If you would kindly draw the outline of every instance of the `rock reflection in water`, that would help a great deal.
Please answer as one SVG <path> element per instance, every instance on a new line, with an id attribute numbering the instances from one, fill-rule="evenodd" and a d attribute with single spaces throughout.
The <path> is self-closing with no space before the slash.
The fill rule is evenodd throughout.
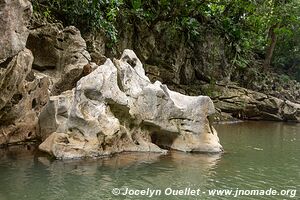
<path id="1" fill-rule="evenodd" d="M 32 147 L 28 150 L 24 150 L 25 147 L 21 147 L 0 150 L 0 153 L 3 163 L 0 163 L 0 168 L 5 171 L 9 171 L 10 175 L 0 174 L 0 178 L 5 177 L 9 177 L 4 186 L 0 189 L 0 199 L 86 199 L 112 199 L 111 192 L 112 188 L 119 188 L 126 187 L 134 189 L 152 188 L 153 189 L 165 189 L 166 187 L 181 188 L 190 187 L 199 188 L 206 185 L 213 170 L 220 158 L 220 154 L 195 154 L 172 151 L 165 155 L 157 153 L 124 153 L 113 156 L 100 159 L 72 160 L 53 160 L 37 151 Z M 1 192 L 2 189 L 7 192 Z M 18 192 L 14 193 L 16 188 Z"/>
<path id="2" fill-rule="evenodd" d="M 46 154 L 42 154 L 30 147 L 11 147 L 6 150 L 0 149 L 0 200 L 37 200 L 79 200 L 136 199 L 141 200 L 150 198 L 141 196 L 114 196 L 111 192 L 113 188 L 127 187 L 131 189 L 143 189 L 147 188 L 164 190 L 167 186 L 175 189 L 194 188 L 199 188 L 203 191 L 210 189 L 238 188 L 243 189 L 266 189 L 271 188 L 280 190 L 285 189 L 300 189 L 300 175 L 299 171 L 300 161 L 299 157 L 300 147 L 300 124 L 261 122 L 245 122 L 215 126 L 218 132 L 226 153 L 222 154 L 197 154 L 172 151 L 165 155 L 153 153 L 125 153 L 108 158 L 64 161 L 49 159 Z M 151 198 L 155 200 L 192 199 L 191 196 L 183 197 L 166 196 L 162 195 Z M 237 199 L 269 199 L 290 199 L 286 197 L 270 196 L 260 197 L 244 196 Z M 233 198 L 224 196 L 216 197 L 206 195 L 197 198 L 203 200 L 219 199 L 224 200 L 229 200 Z M 299 192 L 294 199 L 299 199 Z"/>
<path id="3" fill-rule="evenodd" d="M 48 167 L 49 171 L 53 171 L 57 172 L 61 170 L 68 173 L 72 173 L 76 175 L 82 175 L 84 174 L 89 175 L 96 174 L 100 170 L 115 170 L 128 168 L 133 167 L 136 169 L 140 169 L 148 165 L 155 165 L 155 163 L 160 162 L 165 163 L 165 165 L 174 168 L 178 168 L 184 171 L 188 168 L 196 168 L 199 172 L 207 172 L 216 165 L 222 154 L 198 154 L 186 153 L 175 151 L 170 151 L 167 155 L 156 153 L 125 153 L 117 154 L 111 157 L 107 157 L 95 159 L 65 160 L 55 160 L 51 161 L 48 157 L 39 156 L 38 161 L 42 164 Z"/>

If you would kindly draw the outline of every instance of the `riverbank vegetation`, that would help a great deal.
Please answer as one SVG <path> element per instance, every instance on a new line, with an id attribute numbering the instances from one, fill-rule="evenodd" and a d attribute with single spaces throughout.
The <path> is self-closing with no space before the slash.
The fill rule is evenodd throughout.
<path id="1" fill-rule="evenodd" d="M 47 1 L 39 0 L 33 0 L 35 14 L 42 16 L 49 21 L 59 21 L 66 25 L 74 25 L 79 28 L 82 32 L 88 32 L 101 30 L 105 32 L 107 38 L 112 46 L 118 42 L 120 29 L 118 25 L 120 21 L 124 20 L 136 25 L 145 24 L 149 27 L 154 27 L 157 23 L 162 22 L 168 27 L 168 33 L 171 39 L 183 34 L 188 44 L 193 45 L 197 40 L 201 40 L 202 33 L 208 30 L 215 35 L 223 39 L 226 47 L 224 54 L 230 62 L 224 64 L 229 68 L 238 68 L 242 70 L 250 67 L 257 63 L 261 65 L 263 70 L 267 70 L 271 68 L 286 74 L 299 81 L 300 77 L 300 4 L 299 0 L 198 0 L 178 0 L 174 1 L 164 0 L 150 0 L 148 1 L 136 0 L 51 0 Z"/>

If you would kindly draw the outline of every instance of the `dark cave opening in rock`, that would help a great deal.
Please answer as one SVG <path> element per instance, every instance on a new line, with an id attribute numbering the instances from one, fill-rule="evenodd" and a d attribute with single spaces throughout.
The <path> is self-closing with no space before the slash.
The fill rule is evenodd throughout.
<path id="1" fill-rule="evenodd" d="M 179 134 L 170 132 L 162 131 L 155 131 L 150 134 L 151 139 L 151 142 L 156 145 L 163 149 L 170 150 L 172 146 L 172 145 L 178 136 L 178 135 Z"/>

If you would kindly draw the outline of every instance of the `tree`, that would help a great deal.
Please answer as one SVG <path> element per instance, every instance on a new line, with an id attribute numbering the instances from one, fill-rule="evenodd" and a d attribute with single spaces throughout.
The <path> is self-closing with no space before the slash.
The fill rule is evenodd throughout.
<path id="1" fill-rule="evenodd" d="M 265 58 L 264 62 L 263 67 L 265 70 L 269 67 L 270 67 L 274 52 L 277 43 L 278 37 L 281 33 L 282 34 L 286 35 L 286 33 L 290 32 L 293 27 L 296 23 L 299 23 L 297 19 L 297 14 L 299 14 L 300 6 L 300 4 L 298 0 L 271 0 L 267 1 L 266 6 L 263 7 L 266 12 L 266 24 L 268 28 L 268 44 L 266 50 Z"/>

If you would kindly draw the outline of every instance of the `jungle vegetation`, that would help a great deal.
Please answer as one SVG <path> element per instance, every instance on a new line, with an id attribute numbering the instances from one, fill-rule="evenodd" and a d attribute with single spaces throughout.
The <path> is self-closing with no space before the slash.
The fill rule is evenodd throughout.
<path id="1" fill-rule="evenodd" d="M 260 60 L 264 70 L 271 68 L 283 71 L 300 81 L 300 0 L 149 0 L 145 1 L 141 0 L 39 0 L 33 0 L 34 14 L 42 16 L 49 21 L 59 21 L 66 25 L 74 25 L 84 32 L 101 30 L 105 32 L 107 38 L 112 44 L 118 42 L 118 21 L 125 18 L 129 19 L 134 23 L 143 23 L 151 27 L 157 23 L 163 21 L 168 25 L 173 32 L 184 32 L 187 40 L 191 42 L 197 41 L 201 36 L 201 29 L 208 29 L 224 39 L 230 51 L 226 52 L 231 59 L 231 65 L 235 65 L 241 68 L 251 67 L 251 60 L 256 59 Z"/>

